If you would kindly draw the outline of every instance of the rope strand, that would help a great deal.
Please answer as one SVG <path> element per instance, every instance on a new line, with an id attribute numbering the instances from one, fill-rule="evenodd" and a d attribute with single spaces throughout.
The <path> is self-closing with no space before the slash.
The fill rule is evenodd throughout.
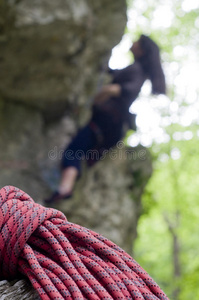
<path id="1" fill-rule="evenodd" d="M 134 259 L 123 250 L 109 240 L 91 230 L 72 223 L 68 222 L 65 216 L 58 210 L 50 208 L 46 208 L 36 203 L 25 193 L 17 188 L 10 186 L 6 186 L 0 190 L 0 265 L 2 271 L 0 275 L 2 279 L 11 279 L 16 278 L 20 273 L 28 277 L 34 287 L 37 291 L 41 299 L 46 300 L 51 299 L 55 300 L 72 299 L 90 299 L 94 300 L 103 299 L 132 299 L 169 300 L 164 293 L 148 274 L 144 271 Z"/>

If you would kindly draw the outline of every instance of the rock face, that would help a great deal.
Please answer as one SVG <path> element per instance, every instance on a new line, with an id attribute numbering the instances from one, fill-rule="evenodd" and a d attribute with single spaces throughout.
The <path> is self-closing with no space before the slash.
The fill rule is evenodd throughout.
<path id="1" fill-rule="evenodd" d="M 124 0 L 114 1 L 66 0 L 49 1 L 45 0 L 26 0 L 16 1 L 17 4 L 9 7 L 6 0 L 1 0 L 2 4 L 7 10 L 7 14 L 14 14 L 13 28 L 9 28 L 9 31 L 2 32 L 1 42 L 0 79 L 0 89 L 3 99 L 12 102 L 25 104 L 27 106 L 38 109 L 46 114 L 48 118 L 53 117 L 57 114 L 58 116 L 71 105 L 76 107 L 81 104 L 84 104 L 88 96 L 93 90 L 98 79 L 100 69 L 106 64 L 110 54 L 111 48 L 119 42 L 123 33 L 126 21 L 126 5 Z"/>
<path id="2" fill-rule="evenodd" d="M 48 1 L 44 0 L 38 1 L 27 0 L 13 1 L 0 0 L 0 87 L 0 166 L 1 170 L 0 179 L 0 186 L 11 184 L 23 189 L 37 199 L 44 197 L 49 188 L 49 179 L 52 167 L 48 155 L 54 148 L 62 149 L 80 125 L 84 124 L 89 116 L 92 95 L 96 90 L 99 82 L 103 81 L 103 69 L 107 64 L 113 46 L 117 44 L 121 38 L 126 24 L 126 0 L 112 1 L 68 0 Z M 44 165 L 49 166 L 49 171 L 45 171 Z"/>
<path id="3" fill-rule="evenodd" d="M 6 185 L 14 185 L 28 193 L 36 201 L 41 202 L 56 187 L 59 176 L 59 165 L 62 151 L 80 126 L 89 119 L 92 96 L 106 78 L 104 71 L 111 53 L 111 49 L 120 41 L 126 24 L 126 0 L 97 1 L 85 0 L 59 0 L 55 1 L 39 0 L 24 0 L 14 1 L 0 0 L 0 153 L 0 188 Z M 61 202 L 58 207 L 65 213 L 69 221 L 77 223 L 101 233 L 116 243 L 130 253 L 133 240 L 136 234 L 136 224 L 140 211 L 140 198 L 144 187 L 151 173 L 151 165 L 149 157 L 145 149 L 141 148 L 134 149 L 134 155 L 127 159 L 124 154 L 126 150 L 123 146 L 112 150 L 111 154 L 90 169 L 85 168 L 84 175 L 77 183 L 73 199 L 67 202 Z M 14 283 L 0 282 L 0 298 L 7 299 L 4 292 L 6 288 L 4 284 L 10 286 L 6 292 L 10 299 L 17 299 L 15 288 L 12 296 L 8 293 L 9 289 L 13 290 Z M 24 282 L 20 281 L 19 286 L 23 286 Z M 19 297 L 23 294 L 20 288 Z"/>
<path id="4" fill-rule="evenodd" d="M 73 198 L 67 201 L 63 201 L 55 207 L 64 212 L 70 222 L 76 223 L 93 230 L 107 237 L 129 253 L 132 254 L 132 243 L 136 235 L 136 225 L 141 212 L 141 197 L 144 188 L 152 172 L 150 155 L 146 149 L 140 146 L 134 149 L 125 147 L 121 142 L 107 154 L 106 157 L 89 169 L 85 169 L 84 176 L 77 182 L 77 186 Z"/>
<path id="5" fill-rule="evenodd" d="M 5 280 L 1 281 L 0 282 L 0 299 L 7 300 L 39 300 L 40 298 L 37 293 L 30 284 L 27 280 L 23 279 L 19 280 L 16 280 L 9 282 Z"/>

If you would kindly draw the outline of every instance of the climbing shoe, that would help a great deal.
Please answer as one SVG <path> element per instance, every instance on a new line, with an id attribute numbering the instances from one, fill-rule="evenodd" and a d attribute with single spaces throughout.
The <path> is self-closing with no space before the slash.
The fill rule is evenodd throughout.
<path id="1" fill-rule="evenodd" d="M 62 195 L 57 191 L 55 191 L 50 197 L 44 200 L 44 203 L 47 204 L 52 204 L 60 201 L 61 200 L 66 200 L 71 198 L 72 197 L 72 193 L 67 193 L 69 194 Z"/>

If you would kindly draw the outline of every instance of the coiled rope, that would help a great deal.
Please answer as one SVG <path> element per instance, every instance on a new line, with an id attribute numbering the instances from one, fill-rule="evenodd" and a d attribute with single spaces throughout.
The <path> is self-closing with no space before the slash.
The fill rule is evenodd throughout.
<path id="1" fill-rule="evenodd" d="M 1 279 L 11 279 L 16 278 L 20 273 L 28 277 L 32 284 L 39 294 L 41 299 L 47 300 L 48 299 L 58 300 L 65 299 L 148 299 L 153 300 L 158 299 L 169 300 L 164 293 L 148 274 L 140 267 L 138 263 L 120 248 L 109 240 L 90 230 L 73 223 L 68 222 L 66 218 L 60 211 L 50 208 L 46 208 L 36 203 L 25 193 L 17 188 L 10 186 L 6 186 L 0 190 L 0 251 Z"/>

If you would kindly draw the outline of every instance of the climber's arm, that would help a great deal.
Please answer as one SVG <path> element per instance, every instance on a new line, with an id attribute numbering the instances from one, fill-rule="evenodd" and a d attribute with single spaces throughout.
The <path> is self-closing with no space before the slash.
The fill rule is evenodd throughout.
<path id="1" fill-rule="evenodd" d="M 119 97 L 121 94 L 121 88 L 120 84 L 109 84 L 104 86 L 103 86 L 101 90 L 99 92 L 95 97 L 94 100 L 94 104 L 99 104 L 104 102 L 110 98 L 111 97 Z"/>

